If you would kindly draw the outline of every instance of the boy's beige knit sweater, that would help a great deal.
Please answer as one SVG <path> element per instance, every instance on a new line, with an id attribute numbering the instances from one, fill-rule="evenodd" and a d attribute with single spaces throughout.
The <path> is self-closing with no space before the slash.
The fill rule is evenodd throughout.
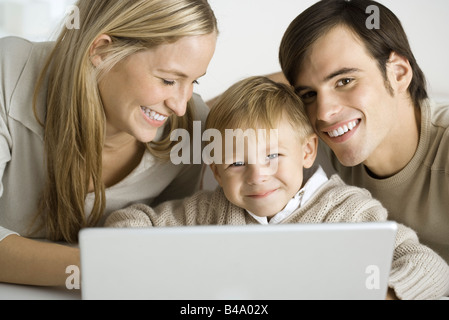
<path id="1" fill-rule="evenodd" d="M 109 227 L 134 227 L 167 226 L 212 225 L 236 225 L 255 224 L 259 223 L 243 209 L 236 206 L 227 200 L 221 188 L 214 192 L 203 191 L 183 200 L 170 201 L 153 208 L 142 204 L 138 204 L 111 214 L 105 224 Z M 449 287 L 449 268 L 445 261 L 429 248 L 419 243 L 416 233 L 409 228 L 399 224 L 389 282 L 389 287 L 394 289 L 397 296 L 401 299 L 436 299 L 446 295 Z M 339 177 L 335 175 L 317 191 L 308 202 L 285 219 L 282 223 L 307 223 L 378 222 L 387 220 L 387 212 L 378 201 L 373 199 L 368 191 L 358 188 L 345 185 Z"/>

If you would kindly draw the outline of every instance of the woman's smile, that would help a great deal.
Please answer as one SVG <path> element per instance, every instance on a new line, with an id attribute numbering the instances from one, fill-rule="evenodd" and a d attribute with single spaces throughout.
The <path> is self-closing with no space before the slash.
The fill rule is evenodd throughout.
<path id="1" fill-rule="evenodd" d="M 148 123 L 154 127 L 161 127 L 165 123 L 169 116 L 161 114 L 147 107 L 140 106 L 145 119 Z"/>

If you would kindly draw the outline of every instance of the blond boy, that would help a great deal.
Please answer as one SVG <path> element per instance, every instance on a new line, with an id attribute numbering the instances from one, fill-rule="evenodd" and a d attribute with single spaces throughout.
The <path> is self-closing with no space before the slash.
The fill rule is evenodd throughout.
<path id="1" fill-rule="evenodd" d="M 366 190 L 345 185 L 336 174 L 329 179 L 320 167 L 313 167 L 319 141 L 308 120 L 302 103 L 289 86 L 273 82 L 263 77 L 253 77 L 239 82 L 226 91 L 215 104 L 208 117 L 205 128 L 219 130 L 225 138 L 227 130 L 233 130 L 232 142 L 223 140 L 222 150 L 215 150 L 212 156 L 215 161 L 210 166 L 220 187 L 215 191 L 201 191 L 186 199 L 166 202 L 154 208 L 140 204 L 113 213 L 105 223 L 110 227 L 136 227 L 202 225 L 229 225 L 295 223 L 377 222 L 387 220 L 387 211 Z M 445 295 L 449 286 L 449 268 L 445 261 L 430 249 L 419 243 L 416 233 L 403 225 L 399 225 L 389 283 L 390 293 L 402 299 L 436 299 Z M 304 178 L 304 168 L 308 169 L 309 178 Z M 244 145 L 239 147 L 238 141 Z"/>

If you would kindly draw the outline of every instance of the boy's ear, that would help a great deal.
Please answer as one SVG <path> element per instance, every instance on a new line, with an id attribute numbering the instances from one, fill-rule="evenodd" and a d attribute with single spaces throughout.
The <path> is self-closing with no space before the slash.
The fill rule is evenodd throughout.
<path id="1" fill-rule="evenodd" d="M 315 161 L 317 155 L 318 145 L 318 138 L 316 134 L 313 134 L 306 138 L 306 139 L 303 145 L 303 149 L 304 155 L 303 164 L 304 168 L 308 168 L 312 167 Z"/>
<path id="2" fill-rule="evenodd" d="M 390 73 L 390 82 L 393 87 L 395 92 L 407 92 L 408 89 L 413 78 L 413 71 L 409 61 L 404 57 L 400 55 L 393 51 L 390 55 L 388 62 L 387 67 Z"/>
<path id="3" fill-rule="evenodd" d="M 112 41 L 111 37 L 105 34 L 102 34 L 95 39 L 89 50 L 89 54 L 91 62 L 95 67 L 97 67 L 103 62 L 104 58 L 100 53 L 99 55 L 99 49 L 107 46 L 111 44 L 113 42 Z"/>
<path id="4" fill-rule="evenodd" d="M 215 179 L 220 186 L 222 187 L 222 181 L 219 171 L 217 167 L 213 162 L 211 165 L 210 163 L 210 168 L 212 171 L 214 175 Z"/>

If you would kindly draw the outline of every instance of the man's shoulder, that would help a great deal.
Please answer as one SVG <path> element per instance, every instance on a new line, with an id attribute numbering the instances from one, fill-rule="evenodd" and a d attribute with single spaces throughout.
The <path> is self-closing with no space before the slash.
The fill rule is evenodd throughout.
<path id="1" fill-rule="evenodd" d="M 438 127 L 442 128 L 447 129 L 449 128 L 449 100 L 445 102 L 429 101 L 430 108 L 431 110 L 431 119 L 432 125 Z"/>

